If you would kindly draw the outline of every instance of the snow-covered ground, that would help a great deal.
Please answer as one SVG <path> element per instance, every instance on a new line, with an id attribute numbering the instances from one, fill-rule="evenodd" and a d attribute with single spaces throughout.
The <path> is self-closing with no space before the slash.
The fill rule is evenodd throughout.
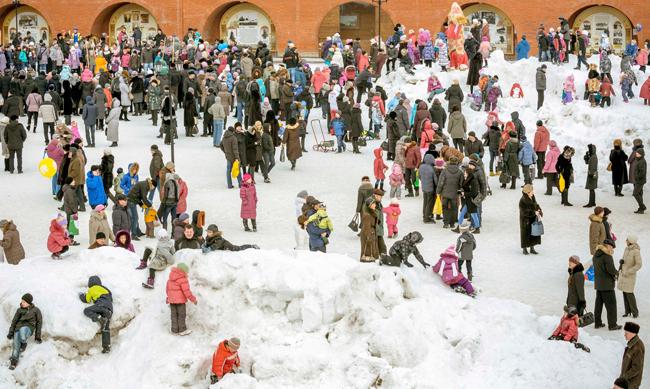
<path id="1" fill-rule="evenodd" d="M 650 258 L 643 232 L 650 224 L 648 216 L 634 215 L 635 203 L 628 187 L 624 198 L 614 198 L 606 168 L 612 139 L 621 137 L 627 150 L 636 136 L 650 142 L 650 109 L 636 99 L 626 105 L 617 96 L 611 109 L 590 108 L 584 100 L 565 107 L 560 102 L 562 80 L 574 71 L 579 97 L 587 72 L 549 65 L 546 105 L 536 113 L 535 59 L 508 64 L 495 52 L 487 72 L 498 75 L 505 96 L 515 81 L 523 85 L 524 100 L 502 99 L 498 105 L 502 121 L 517 109 L 532 139 L 537 119 L 542 118 L 560 147 L 568 143 L 576 148 L 576 184 L 571 189 L 572 209 L 560 206 L 559 195 L 543 196 L 545 181 L 534 181 L 544 213 L 546 231 L 538 256 L 524 256 L 520 253 L 517 205 L 521 191 L 500 190 L 497 177 L 489 178 L 494 194 L 484 202 L 483 225 L 474 262 L 475 284 L 483 291 L 476 300 L 459 295 L 442 286 L 436 275 L 421 269 L 390 269 L 358 264 L 359 240 L 346 226 L 354 212 L 357 188 L 362 175 L 372 175 L 372 151 L 380 141 L 370 142 L 361 155 L 310 152 L 298 161 L 297 171 L 290 171 L 288 163 L 278 163 L 271 173 L 272 184 L 258 183 L 258 233 L 244 233 L 239 216 L 239 192 L 226 189 L 224 153 L 212 147 L 210 138 L 179 138 L 176 147 L 176 169 L 189 185 L 188 208 L 205 210 L 207 224 L 216 223 L 232 243 L 257 243 L 263 250 L 205 255 L 183 251 L 177 258 L 191 265 L 190 281 L 200 304 L 188 307 L 188 325 L 195 333 L 181 339 L 169 334 L 169 314 L 164 302 L 165 274 L 158 275 L 154 292 L 140 288 L 146 274 L 133 270 L 138 256 L 110 248 L 90 253 L 75 247 L 73 255 L 60 262 L 50 261 L 46 246 L 49 222 L 58 205 L 49 194 L 50 182 L 38 174 L 36 166 L 42 157 L 42 133 L 30 134 L 24 151 L 24 175 L 0 175 L 0 218 L 14 219 L 29 257 L 17 267 L 0 266 L 0 333 L 6 331 L 21 294 L 30 291 L 44 314 L 44 343 L 30 344 L 15 372 L 0 368 L 0 386 L 87 388 L 103 381 L 107 387 L 206 387 L 211 354 L 219 340 L 236 335 L 242 339 L 241 354 L 246 375 L 229 377 L 220 387 L 239 388 L 306 387 L 370 387 L 379 377 L 388 388 L 495 387 L 608 387 L 617 375 L 624 346 L 623 333 L 589 328 L 581 331 L 581 341 L 593 349 L 590 355 L 564 343 L 545 341 L 558 321 L 566 294 L 566 260 L 573 253 L 588 261 L 588 211 L 580 206 L 587 202 L 583 157 L 588 142 L 598 146 L 601 176 L 597 202 L 614 210 L 610 218 L 619 241 L 614 260 L 621 258 L 626 234 L 638 234 L 643 257 Z M 335 227 L 327 255 L 293 251 L 294 201 L 296 193 L 304 189 L 326 203 Z M 112 354 L 99 355 L 99 340 L 76 295 L 92 274 L 99 274 L 116 299 Z M 120 124 L 120 147 L 112 149 L 118 168 L 136 160 L 142 166 L 141 177 L 147 176 L 150 144 L 159 144 L 167 161 L 170 149 L 154 138 L 158 132 L 143 116 Z M 437 225 L 421 224 L 421 198 L 402 200 L 401 234 L 418 229 L 425 237 L 420 250 L 431 263 L 457 236 Z M 416 78 L 423 81 L 413 85 L 397 74 L 381 79 L 390 96 L 400 89 L 412 100 L 425 96 L 427 69 L 417 69 Z M 649 273 L 643 268 L 638 275 L 637 289 L 642 339 L 650 323 L 647 313 L 650 302 Z M 470 129 L 482 135 L 486 115 L 464 108 Z M 91 164 L 99 163 L 106 140 L 98 133 L 97 148 L 85 150 Z M 445 88 L 457 77 L 465 89 L 466 71 L 438 74 Z M 80 213 L 81 247 L 86 246 L 88 215 Z M 8 359 L 10 343 L 0 343 L 0 358 Z M 594 290 L 587 283 L 588 309 L 593 310 Z M 154 240 L 135 242 L 138 255 Z M 617 85 L 619 61 L 613 58 L 613 77 Z M 619 292 L 619 316 L 624 312 Z M 638 72 L 639 85 L 646 77 Z"/>

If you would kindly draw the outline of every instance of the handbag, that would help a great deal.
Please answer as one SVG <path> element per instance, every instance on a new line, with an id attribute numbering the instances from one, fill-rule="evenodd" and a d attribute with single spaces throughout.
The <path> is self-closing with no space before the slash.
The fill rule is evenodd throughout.
<path id="1" fill-rule="evenodd" d="M 579 327 L 584 327 L 594 323 L 595 321 L 594 315 L 592 312 L 588 312 L 583 315 L 583 316 L 579 318 Z"/>
<path id="2" fill-rule="evenodd" d="M 559 174 L 558 184 L 558 188 L 561 193 L 564 191 L 566 183 L 565 184 L 565 180 L 562 174 Z"/>
<path id="3" fill-rule="evenodd" d="M 354 232 L 358 232 L 359 228 L 359 215 L 358 213 L 354 215 L 354 216 L 348 225 L 349 228 Z"/>
<path id="4" fill-rule="evenodd" d="M 240 172 L 240 164 L 239 160 L 235 160 L 233 163 L 231 170 L 231 176 L 232 178 L 236 178 L 239 176 Z"/>
<path id="5" fill-rule="evenodd" d="M 285 162 L 286 158 L 285 153 L 285 149 L 284 145 L 282 145 L 280 153 L 280 162 Z"/>
<path id="6" fill-rule="evenodd" d="M 437 194 L 433 209 L 433 214 L 436 215 L 440 215 L 440 217 L 443 213 L 441 198 L 441 196 Z"/>
<path id="7" fill-rule="evenodd" d="M 531 225 L 531 235 L 535 237 L 539 237 L 543 235 L 544 233 L 544 227 L 540 217 L 538 217 Z"/>
<path id="8" fill-rule="evenodd" d="M 607 167 L 607 171 L 612 171 L 612 163 L 610 162 Z"/>

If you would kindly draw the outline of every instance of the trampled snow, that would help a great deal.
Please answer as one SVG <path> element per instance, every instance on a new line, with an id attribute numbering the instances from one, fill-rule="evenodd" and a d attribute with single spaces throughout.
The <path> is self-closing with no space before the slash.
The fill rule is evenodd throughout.
<path id="1" fill-rule="evenodd" d="M 241 357 L 245 374 L 230 376 L 218 386 L 225 388 L 368 388 L 376 385 L 389 388 L 608 387 L 618 375 L 624 346 L 622 333 L 582 328 L 579 339 L 593 350 L 589 355 L 567 343 L 546 340 L 558 322 L 566 295 L 566 260 L 573 253 L 588 261 L 588 211 L 579 206 L 586 203 L 584 154 L 588 142 L 598 146 L 600 179 L 597 202 L 614 210 L 610 218 L 619 241 L 614 260 L 621 258 L 624 237 L 631 233 L 639 235 L 644 259 L 650 255 L 642 233 L 650 224 L 646 216 L 633 215 L 635 204 L 627 187 L 624 198 L 613 198 L 607 166 L 612 139 L 621 137 L 628 151 L 635 136 L 649 143 L 650 109 L 636 99 L 625 105 L 618 96 L 610 109 L 591 108 L 584 100 L 564 107 L 560 101 L 562 81 L 573 71 L 580 98 L 587 73 L 548 64 L 546 105 L 537 113 L 534 79 L 537 59 L 508 63 L 495 51 L 486 71 L 498 75 L 505 96 L 514 82 L 522 84 L 525 99 L 504 98 L 499 101 L 499 117 L 505 121 L 517 109 L 532 139 L 537 118 L 544 120 L 559 146 L 575 146 L 576 181 L 570 192 L 571 210 L 560 206 L 559 195 L 544 197 L 545 182 L 534 181 L 547 229 L 537 257 L 520 254 L 517 205 L 521 191 L 499 190 L 497 177 L 489 179 L 494 195 L 484 202 L 483 226 L 474 260 L 475 284 L 482 291 L 475 300 L 452 292 L 434 274 L 419 267 L 398 269 L 358 263 L 359 239 L 346 226 L 354 211 L 359 177 L 372 174 L 372 150 L 380 144 L 372 140 L 361 155 L 310 152 L 300 159 L 295 173 L 279 161 L 271 174 L 272 184 L 258 183 L 258 233 L 244 233 L 239 218 L 239 192 L 226 189 L 224 153 L 212 147 L 211 139 L 180 137 L 176 146 L 176 170 L 189 184 L 188 210 L 205 209 L 207 224 L 216 223 L 232 243 L 257 243 L 263 250 L 203 255 L 198 252 L 180 252 L 176 259 L 190 264 L 190 284 L 200 303 L 188 306 L 188 327 L 195 331 L 187 337 L 171 336 L 164 290 L 167 272 L 157 274 L 155 290 L 144 290 L 145 271 L 134 270 L 140 254 L 153 240 L 136 241 L 136 255 L 112 247 L 91 252 L 76 247 L 63 261 L 50 261 L 46 246 L 49 222 L 58 205 L 49 194 L 49 181 L 39 176 L 36 166 L 42 155 L 42 134 L 29 134 L 24 153 L 25 174 L 0 177 L 0 218 L 12 218 L 17 225 L 28 256 L 18 267 L 0 265 L 0 333 L 6 332 L 21 295 L 29 291 L 44 314 L 43 345 L 30 343 L 14 373 L 0 367 L 0 386 L 86 388 L 103 381 L 105 387 L 207 387 L 211 355 L 219 341 L 234 335 L 242 339 Z M 326 203 L 335 227 L 327 255 L 293 250 L 294 196 L 304 188 Z M 95 273 L 115 295 L 112 354 L 101 355 L 97 326 L 82 314 L 84 306 L 76 296 Z M 149 145 L 157 143 L 168 161 L 170 150 L 155 138 L 158 131 L 143 117 L 120 123 L 120 146 L 112 149 L 118 168 L 138 160 L 142 178 L 148 175 Z M 426 239 L 419 247 L 430 264 L 457 236 L 437 225 L 421 224 L 421 198 L 401 200 L 400 235 L 418 229 Z M 412 101 L 425 96 L 428 70 L 417 68 L 415 86 L 403 72 L 381 78 L 389 96 L 403 90 Z M 644 267 L 636 278 L 642 339 L 650 323 L 646 313 L 650 304 L 649 275 Z M 480 135 L 485 131 L 486 113 L 469 110 L 467 98 L 463 109 L 470 128 Z M 88 165 L 98 163 L 107 143 L 99 132 L 96 149 L 86 149 Z M 457 77 L 466 93 L 466 72 L 437 73 L 445 88 Z M 88 213 L 81 213 L 79 222 L 82 247 L 87 244 Z M 593 310 L 594 293 L 590 283 L 586 284 L 588 309 Z M 11 342 L 0 342 L 0 356 L 7 361 Z M 614 85 L 618 83 L 619 61 L 612 56 Z M 623 302 L 617 291 L 620 317 Z M 646 77 L 637 71 L 640 85 Z M 311 119 L 321 113 L 313 109 Z"/>

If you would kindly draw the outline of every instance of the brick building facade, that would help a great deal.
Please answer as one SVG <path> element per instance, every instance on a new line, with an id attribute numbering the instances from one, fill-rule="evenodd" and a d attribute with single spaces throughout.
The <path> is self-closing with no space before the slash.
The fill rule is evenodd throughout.
<path id="1" fill-rule="evenodd" d="M 252 0 L 244 2 L 196 0 L 139 0 L 130 2 L 119 0 L 22 0 L 18 12 L 18 29 L 46 38 L 76 26 L 83 35 L 107 32 L 111 34 L 123 25 L 140 24 L 147 33 L 159 28 L 166 34 L 182 35 L 190 27 L 198 29 L 210 40 L 220 37 L 233 36 L 242 41 L 264 40 L 277 50 L 282 50 L 288 40 L 293 40 L 302 53 L 313 53 L 317 51 L 319 41 L 337 31 L 345 38 L 359 37 L 365 41 L 377 33 L 378 15 L 376 4 L 368 0 L 352 2 L 344 0 L 293 0 L 273 1 Z M 485 18 L 490 22 L 504 50 L 510 51 L 523 34 L 527 35 L 535 52 L 534 37 L 540 22 L 549 28 L 559 26 L 558 16 L 568 18 L 572 28 L 591 28 L 592 35 L 599 35 L 602 29 L 607 28 L 611 39 L 624 46 L 634 36 L 638 41 L 650 38 L 650 14 L 647 0 L 603 0 L 597 3 L 589 0 L 568 0 L 551 5 L 545 0 L 495 0 L 488 2 L 464 1 L 460 3 L 468 17 Z M 382 5 L 381 32 L 385 39 L 395 23 L 401 23 L 408 29 L 427 28 L 434 32 L 440 31 L 450 7 L 450 1 L 412 0 L 391 0 Z M 2 38 L 5 44 L 16 27 L 16 9 L 10 0 L 0 0 L 0 16 L 3 21 Z M 638 23 L 643 26 L 639 34 L 633 29 Z"/>

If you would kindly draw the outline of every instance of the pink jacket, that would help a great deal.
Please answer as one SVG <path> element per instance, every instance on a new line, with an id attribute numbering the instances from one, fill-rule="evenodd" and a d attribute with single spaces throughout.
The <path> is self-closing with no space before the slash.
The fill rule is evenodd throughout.
<path id="1" fill-rule="evenodd" d="M 640 98 L 646 99 L 650 99 L 650 76 L 641 86 L 639 94 Z"/>
<path id="2" fill-rule="evenodd" d="M 360 72 L 361 72 L 367 68 L 369 67 L 369 61 L 367 56 L 363 55 L 362 54 L 359 58 L 358 65 L 357 65 L 359 73 Z"/>
<path id="3" fill-rule="evenodd" d="M 442 86 L 439 80 L 432 77 L 431 76 L 428 80 L 427 92 L 429 93 L 433 91 L 438 89 L 442 89 Z"/>
<path id="4" fill-rule="evenodd" d="M 433 267 L 433 272 L 437 273 L 441 276 L 444 283 L 448 285 L 456 284 L 461 281 L 464 277 L 462 273 L 458 269 L 458 259 L 457 255 L 455 251 L 455 246 L 449 246 L 442 254 L 440 259 L 437 264 Z"/>
<path id="5" fill-rule="evenodd" d="M 391 173 L 389 177 L 389 182 L 391 186 L 400 186 L 404 184 L 405 182 L 402 169 L 400 165 L 396 163 L 392 165 L 392 168 Z"/>
<path id="6" fill-rule="evenodd" d="M 256 219 L 256 205 L 258 201 L 254 184 L 243 183 L 240 189 L 241 207 L 241 219 Z"/>
<path id="7" fill-rule="evenodd" d="M 71 242 L 69 238 L 67 237 L 66 230 L 58 223 L 56 219 L 53 219 L 50 224 L 50 233 L 48 237 L 47 244 L 48 250 L 52 253 L 57 253 L 61 251 L 64 247 L 69 246 Z"/>
<path id="8" fill-rule="evenodd" d="M 401 211 L 399 204 L 390 204 L 390 205 L 384 208 L 383 208 L 382 212 L 386 214 L 386 224 L 389 225 L 393 225 L 393 226 L 397 225 Z"/>
<path id="9" fill-rule="evenodd" d="M 479 47 L 479 51 L 482 55 L 484 59 L 489 58 L 490 54 L 490 51 L 491 47 L 489 41 L 485 40 L 483 40 L 480 45 Z"/>
<path id="10" fill-rule="evenodd" d="M 40 94 L 36 93 L 30 93 L 27 97 L 26 101 L 27 107 L 27 111 L 30 112 L 38 112 L 39 108 L 42 103 L 42 98 Z"/>
<path id="11" fill-rule="evenodd" d="M 324 74 L 321 70 L 316 70 L 312 76 L 311 81 L 312 84 L 314 88 L 315 93 L 320 93 L 320 89 L 321 91 L 323 85 L 329 81 L 329 76 Z"/>
<path id="12" fill-rule="evenodd" d="M 419 46 L 425 46 L 427 42 L 431 40 L 430 32 L 427 30 L 423 30 L 419 32 L 417 42 Z"/>
<path id="13" fill-rule="evenodd" d="M 54 160 L 57 165 L 57 169 L 60 168 L 62 162 L 65 155 L 65 153 L 62 148 L 58 147 L 58 139 L 53 139 L 48 145 L 46 149 L 47 155 L 50 158 Z"/>
<path id="14" fill-rule="evenodd" d="M 196 304 L 197 299 L 191 292 L 186 273 L 174 266 L 171 270 L 166 286 L 166 292 L 167 296 L 166 301 L 167 304 L 184 304 L 189 300 Z"/>
<path id="15" fill-rule="evenodd" d="M 561 153 L 555 141 L 551 140 L 549 143 L 549 149 L 546 154 L 545 160 L 545 164 L 543 169 L 543 173 L 557 173 L 555 166 L 559 157 Z"/>
<path id="16" fill-rule="evenodd" d="M 81 81 L 84 82 L 88 82 L 92 81 L 93 77 L 93 74 L 90 68 L 85 68 L 87 69 L 84 69 L 81 75 Z"/>
<path id="17" fill-rule="evenodd" d="M 637 64 L 641 66 L 645 66 L 648 65 L 648 50 L 644 48 L 641 48 L 638 53 L 636 59 Z"/>
<path id="18" fill-rule="evenodd" d="M 122 68 L 127 68 L 129 67 L 130 59 L 130 54 L 126 53 L 128 54 L 122 54 L 120 59 Z"/>
<path id="19" fill-rule="evenodd" d="M 187 209 L 187 205 L 188 187 L 185 181 L 179 178 L 178 182 L 179 186 L 179 195 L 178 193 L 179 199 L 177 205 L 177 213 L 180 214 L 185 213 Z"/>

